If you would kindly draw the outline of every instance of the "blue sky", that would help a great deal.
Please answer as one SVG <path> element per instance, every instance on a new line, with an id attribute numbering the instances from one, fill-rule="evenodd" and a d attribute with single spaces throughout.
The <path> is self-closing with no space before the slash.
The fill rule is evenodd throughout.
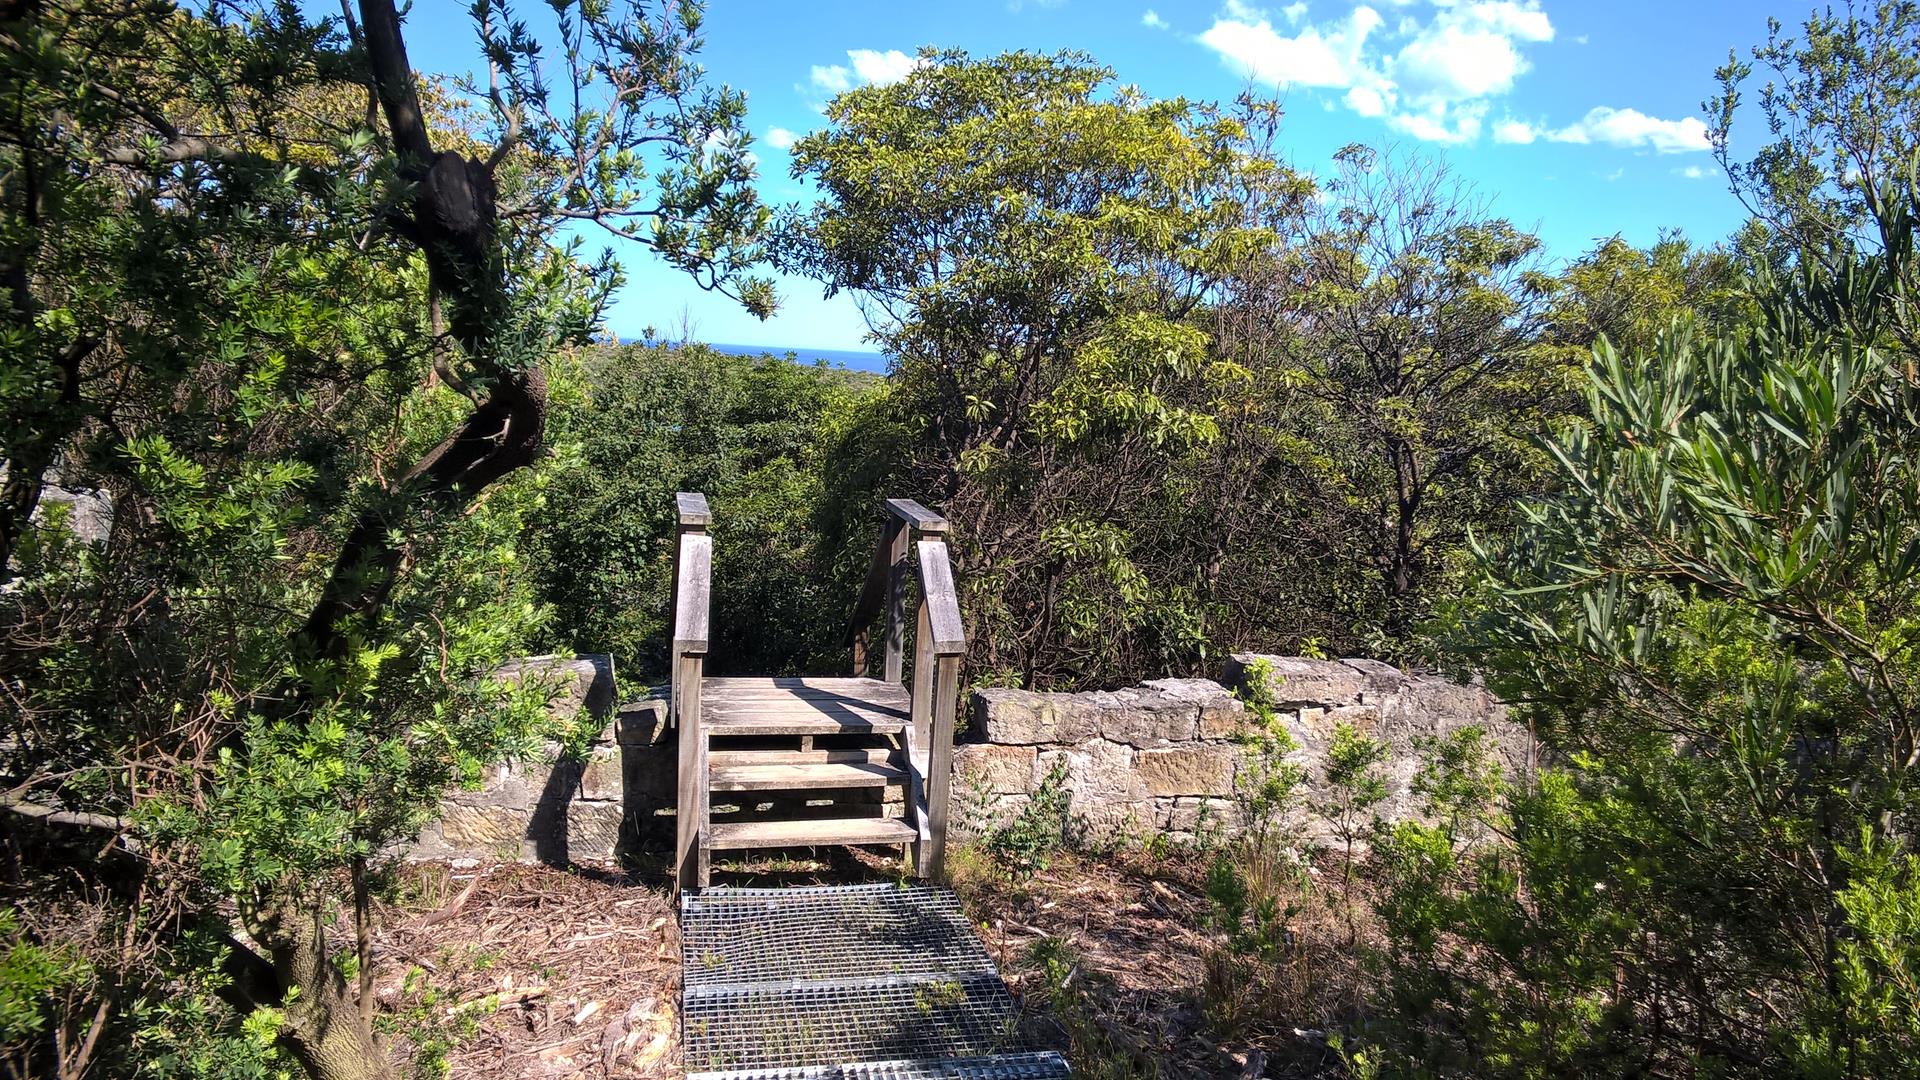
<path id="1" fill-rule="evenodd" d="M 1672 227 L 1703 243 L 1725 237 L 1744 217 L 1706 147 L 1700 103 L 1715 91 L 1713 71 L 1735 47 L 1742 53 L 1764 39 L 1769 14 L 1796 26 L 1813 1 L 1707 0 L 1296 0 L 1292 3 L 1056 0 L 1001 0 L 945 3 L 711 0 L 702 59 L 711 80 L 746 90 L 767 201 L 805 200 L 810 194 L 788 176 L 787 143 L 824 123 L 818 107 L 837 89 L 903 77 L 920 46 L 957 47 L 981 57 L 1012 49 L 1086 51 L 1152 96 L 1224 100 L 1249 87 L 1276 95 L 1287 107 L 1282 143 L 1295 168 L 1324 172 L 1336 148 L 1352 142 L 1398 146 L 1440 156 L 1500 214 L 1541 234 L 1553 259 L 1571 259 L 1614 233 L 1642 245 Z M 798 348 L 861 349 L 866 327 L 849 297 L 823 300 L 818 286 L 800 279 L 781 282 L 782 311 L 764 324 L 655 261 L 636 244 L 619 253 L 631 279 L 610 312 L 610 328 L 623 337 L 690 323 L 697 339 Z M 417 0 L 409 18 L 409 45 L 416 68 L 443 73 L 471 71 L 478 56 L 465 5 L 448 0 Z M 1762 134 L 1758 117 L 1746 118 L 1748 141 Z M 545 5 L 529 4 L 523 14 L 537 25 Z"/>

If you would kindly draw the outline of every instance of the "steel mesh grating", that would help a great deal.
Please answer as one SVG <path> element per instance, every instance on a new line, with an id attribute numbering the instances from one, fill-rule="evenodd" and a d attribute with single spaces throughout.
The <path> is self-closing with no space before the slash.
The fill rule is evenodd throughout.
<path id="1" fill-rule="evenodd" d="M 683 1019 L 687 1067 L 713 1069 L 814 1065 L 867 1061 L 981 1056 L 1019 1050 L 1015 1004 L 996 975 L 960 977 L 925 977 L 906 982 L 873 980 L 862 983 L 795 983 L 782 987 L 731 991 L 718 989 L 686 998 Z"/>
<path id="2" fill-rule="evenodd" d="M 1071 1075 L 1063 1058 L 1051 1052 L 1000 1055 L 992 1057 L 920 1061 L 886 1061 L 836 1065 L 689 1073 L 687 1080 L 1067 1080 Z"/>
<path id="3" fill-rule="evenodd" d="M 719 889 L 684 897 L 681 923 L 687 994 L 695 996 L 707 987 L 837 981 L 891 977 L 992 975 L 995 969 L 950 889 L 938 886 L 900 886 L 884 884 L 766 889 Z"/>
<path id="4" fill-rule="evenodd" d="M 1044 1080 L 1068 1075 L 1059 1055 L 1032 1053 L 1019 1034 L 1018 1010 L 949 888 L 881 885 L 776 889 L 719 889 L 682 897 L 683 1046 L 686 1069 L 719 1080 L 971 1080 Z"/>

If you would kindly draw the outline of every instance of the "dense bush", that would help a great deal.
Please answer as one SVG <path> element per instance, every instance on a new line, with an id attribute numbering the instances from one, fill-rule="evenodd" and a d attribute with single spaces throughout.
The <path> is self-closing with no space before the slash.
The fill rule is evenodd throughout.
<path id="1" fill-rule="evenodd" d="M 882 392 L 877 378 L 769 356 L 743 358 L 696 345 L 625 345 L 592 347 L 578 359 L 584 399 L 555 417 L 555 443 L 565 465 L 549 491 L 534 532 L 543 596 L 554 608 L 555 645 L 583 652 L 612 652 L 623 670 L 651 677 L 663 672 L 672 577 L 675 491 L 705 492 L 715 513 L 711 669 L 716 674 L 838 671 L 849 663 L 842 641 L 856 592 L 832 574 L 835 548 L 823 544 L 813 518 L 824 500 L 827 455 L 869 400 Z M 868 529 L 878 510 L 872 502 L 857 498 L 854 512 Z M 863 575 L 868 552 L 856 552 Z"/>

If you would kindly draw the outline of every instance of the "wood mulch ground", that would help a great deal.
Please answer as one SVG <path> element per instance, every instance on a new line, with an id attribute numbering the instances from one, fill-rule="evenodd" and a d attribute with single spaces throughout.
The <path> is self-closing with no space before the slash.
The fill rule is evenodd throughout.
<path id="1" fill-rule="evenodd" d="M 402 1049 L 441 1039 L 453 1077 L 528 1077 L 606 1080 L 680 1076 L 677 1021 L 680 947 L 673 907 L 665 889 L 611 869 L 500 864 L 466 870 L 432 863 L 403 868 L 402 903 L 386 909 L 374 948 L 377 999 L 400 1029 Z"/>
<path id="2" fill-rule="evenodd" d="M 377 996 L 408 1047 L 442 1041 L 452 1077 L 606 1080 L 681 1076 L 678 1027 L 679 945 L 674 908 L 666 884 L 609 868 L 496 865 L 464 870 L 431 863 L 404 868 L 400 902 L 385 908 L 374 948 Z M 1064 855 L 1029 881 L 1015 883 L 978 870 L 956 873 L 963 901 L 1008 984 L 1027 1008 L 1035 1035 L 1073 1057 L 1096 1038 L 1103 1058 L 1075 1068 L 1079 1077 L 1234 1078 L 1336 1075 L 1338 1064 L 1310 1040 L 1276 1048 L 1273 1038 L 1224 1040 L 1211 1030 L 1202 1002 L 1217 941 L 1205 924 L 1208 905 L 1194 869 L 1130 859 L 1096 860 Z M 716 878 L 716 884 L 798 884 L 891 878 L 891 867 L 864 857 L 825 864 L 780 860 Z M 1075 991 L 1056 1000 L 1044 964 L 1062 945 L 1074 968 L 1066 983 Z"/>

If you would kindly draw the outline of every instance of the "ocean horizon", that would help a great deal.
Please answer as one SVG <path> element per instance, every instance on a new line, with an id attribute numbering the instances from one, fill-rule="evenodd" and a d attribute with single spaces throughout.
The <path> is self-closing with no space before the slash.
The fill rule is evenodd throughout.
<path id="1" fill-rule="evenodd" d="M 798 346 L 749 345 L 713 342 L 700 342 L 710 348 L 731 355 L 756 357 L 763 355 L 790 357 L 796 362 L 806 364 L 822 361 L 831 366 L 852 370 L 882 374 L 887 373 L 887 357 L 878 351 L 832 349 Z M 622 343 L 638 343 L 638 339 L 623 339 Z"/>

